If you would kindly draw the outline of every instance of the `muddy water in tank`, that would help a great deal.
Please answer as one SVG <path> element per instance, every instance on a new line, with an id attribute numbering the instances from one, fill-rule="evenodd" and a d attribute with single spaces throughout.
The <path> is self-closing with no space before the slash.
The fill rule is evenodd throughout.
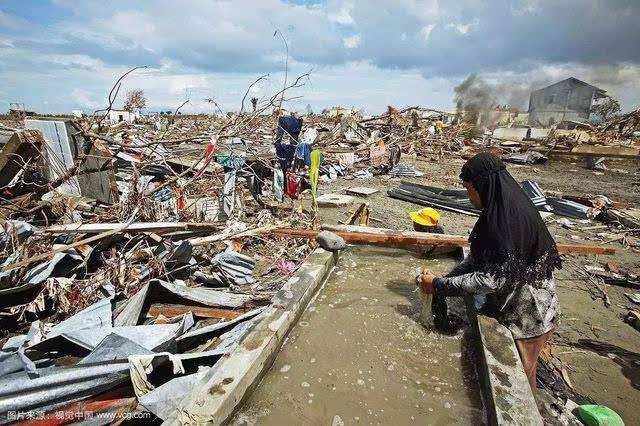
<path id="1" fill-rule="evenodd" d="M 478 385 L 468 337 L 461 333 L 449 336 L 426 330 L 419 322 L 422 301 L 414 283 L 416 267 L 426 267 L 440 274 L 447 272 L 457 261 L 452 257 L 427 259 L 403 250 L 369 247 L 351 247 L 344 252 L 328 280 L 310 304 L 286 340 L 272 367 L 252 394 L 235 415 L 231 425 L 340 425 L 345 424 L 404 425 L 481 424 L 483 417 Z"/>

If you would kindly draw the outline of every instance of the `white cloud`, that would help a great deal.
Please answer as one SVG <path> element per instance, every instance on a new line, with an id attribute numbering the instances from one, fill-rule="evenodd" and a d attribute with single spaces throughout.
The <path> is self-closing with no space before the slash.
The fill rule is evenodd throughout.
<path id="1" fill-rule="evenodd" d="M 17 18 L 4 12 L 0 9 L 0 29 L 10 29 L 15 30 L 25 26 L 29 26 L 28 22 L 22 19 Z"/>
<path id="2" fill-rule="evenodd" d="M 361 40 L 361 36 L 359 34 L 355 34 L 355 35 L 343 38 L 343 44 L 345 48 L 352 49 L 357 48 L 360 44 Z"/>
<path id="3" fill-rule="evenodd" d="M 349 25 L 355 23 L 351 15 L 351 10 L 354 6 L 351 4 L 346 4 L 341 7 L 338 11 L 333 13 L 329 11 L 328 17 L 328 21 L 336 23 L 343 25 Z"/>
<path id="4" fill-rule="evenodd" d="M 101 101 L 93 92 L 80 88 L 75 88 L 71 91 L 70 96 L 73 100 L 74 104 L 77 105 L 83 109 L 94 111 L 103 107 L 104 104 Z M 49 103 L 46 99 L 43 102 L 44 105 L 48 105 Z"/>
<path id="5" fill-rule="evenodd" d="M 478 20 L 474 20 L 474 21 L 466 23 L 450 23 L 445 26 L 447 27 L 445 28 L 454 30 L 457 32 L 462 35 L 467 35 L 472 30 L 478 27 L 479 26 L 479 22 Z"/>
<path id="6" fill-rule="evenodd" d="M 297 92 L 315 111 L 332 104 L 347 104 L 379 112 L 387 102 L 400 105 L 419 104 L 450 109 L 453 86 L 473 71 L 520 86 L 539 77 L 558 80 L 574 75 L 620 96 L 625 108 L 638 103 L 640 89 L 637 85 L 640 53 L 636 7 L 623 2 L 600 3 L 592 0 L 579 17 L 574 12 L 582 0 L 514 0 L 497 4 L 473 0 L 446 2 L 435 0 L 327 0 L 309 6 L 278 0 L 244 0 L 222 1 L 190 0 L 157 0 L 151 3 L 120 0 L 54 0 L 66 13 L 47 17 L 52 20 L 46 27 L 0 12 L 0 78 L 5 99 L 27 101 L 35 111 L 66 112 L 84 105 L 102 104 L 114 80 L 134 64 L 150 66 L 127 77 L 122 91 L 142 87 L 152 108 L 176 107 L 183 101 L 186 87 L 193 99 L 184 112 L 209 111 L 213 108 L 202 99 L 214 97 L 225 110 L 237 109 L 246 88 L 257 76 L 270 73 L 270 79 L 254 89 L 257 97 L 267 96 L 280 88 L 285 49 L 280 38 L 271 36 L 278 28 L 289 43 L 290 76 L 314 69 L 311 81 Z M 587 21 L 592 38 L 576 37 Z M 544 38 L 529 35 L 546 24 Z M 506 18 L 512 24 L 499 31 L 494 30 Z M 35 0 L 24 0 L 26 8 Z M 380 93 L 369 90 L 379 86 Z M 555 40 L 551 46 L 545 38 Z"/>
<path id="7" fill-rule="evenodd" d="M 465 35 L 468 33 L 471 28 L 471 24 L 458 24 L 454 25 L 454 27 L 460 34 Z"/>
<path id="8" fill-rule="evenodd" d="M 420 33 L 421 37 L 426 41 L 428 41 L 431 34 L 431 33 L 435 27 L 435 24 L 429 24 L 421 28 Z"/>

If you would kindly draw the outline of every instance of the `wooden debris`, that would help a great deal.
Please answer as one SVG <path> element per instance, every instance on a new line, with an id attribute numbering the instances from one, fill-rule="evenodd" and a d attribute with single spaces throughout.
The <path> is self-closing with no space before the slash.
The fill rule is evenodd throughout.
<path id="1" fill-rule="evenodd" d="M 148 315 L 156 317 L 162 315 L 166 317 L 173 317 L 185 314 L 186 313 L 191 312 L 196 316 L 207 318 L 215 318 L 227 320 L 232 320 L 246 313 L 247 309 L 242 309 L 232 310 L 216 308 L 175 304 L 154 303 L 149 307 Z"/>
<path id="2" fill-rule="evenodd" d="M 367 226 L 369 221 L 369 216 L 370 212 L 368 203 L 362 203 L 356 211 L 352 212 L 351 217 L 347 220 L 346 224 L 353 225 L 359 220 L 359 225 L 363 226 Z"/>
<path id="3" fill-rule="evenodd" d="M 160 233 L 182 231 L 191 231 L 216 230 L 221 227 L 221 223 L 197 222 L 135 222 L 123 228 L 124 223 L 99 223 L 77 224 L 54 225 L 43 230 L 45 232 L 53 234 L 72 234 L 76 233 L 89 234 L 93 234 L 113 231 L 120 232 L 125 231 L 128 233 L 152 232 L 157 234 Z"/>
<path id="4" fill-rule="evenodd" d="M 468 238 L 464 236 L 441 234 L 433 234 L 411 231 L 398 231 L 382 228 L 361 227 L 345 225 L 339 226 L 330 226 L 324 225 L 322 229 L 330 230 L 343 238 L 349 243 L 357 244 L 390 245 L 402 246 L 413 245 L 424 245 L 458 247 L 465 247 L 469 246 Z M 558 251 L 563 254 L 573 253 L 578 254 L 615 254 L 615 248 L 592 245 L 568 244 L 557 244 Z M 319 231 L 290 228 L 276 228 L 269 231 L 273 235 L 281 237 L 315 239 Z"/>

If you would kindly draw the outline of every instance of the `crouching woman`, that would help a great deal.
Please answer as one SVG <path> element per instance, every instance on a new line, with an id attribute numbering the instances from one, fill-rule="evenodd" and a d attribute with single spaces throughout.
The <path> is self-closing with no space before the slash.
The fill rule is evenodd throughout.
<path id="1" fill-rule="evenodd" d="M 468 160 L 463 167 L 460 175 L 472 204 L 482 212 L 470 236 L 470 255 L 445 277 L 438 277 L 426 270 L 416 280 L 423 291 L 438 296 L 460 296 L 470 294 L 483 294 L 487 297 L 482 312 L 494 317 L 512 332 L 521 359 L 533 393 L 536 389 L 536 364 L 541 350 L 557 325 L 559 309 L 553 274 L 554 269 L 560 268 L 560 260 L 555 242 L 531 200 L 508 172 L 500 159 L 490 153 L 482 153 Z"/>

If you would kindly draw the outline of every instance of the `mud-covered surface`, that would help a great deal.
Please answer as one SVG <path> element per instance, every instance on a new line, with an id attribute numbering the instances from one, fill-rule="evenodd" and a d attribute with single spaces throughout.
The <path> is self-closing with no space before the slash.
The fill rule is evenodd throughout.
<path id="1" fill-rule="evenodd" d="M 371 424 L 375 425 L 434 424 L 480 424 L 483 416 L 477 379 L 470 360 L 474 359 L 468 347 L 468 338 L 462 334 L 447 336 L 431 332 L 417 322 L 420 309 L 420 299 L 413 281 L 415 267 L 426 266 L 442 274 L 454 265 L 455 259 L 448 257 L 426 260 L 408 251 L 370 247 L 353 247 L 343 252 L 337 266 L 288 337 L 269 372 L 235 417 L 231 424 L 283 425 L 288 424 Z"/>
<path id="2" fill-rule="evenodd" d="M 630 308 L 639 309 L 624 296 L 625 292 L 640 292 L 636 290 L 614 286 L 606 287 L 612 304 L 607 309 L 601 299 L 594 298 L 593 285 L 587 282 L 576 272 L 585 266 L 613 262 L 623 269 L 640 272 L 640 255 L 616 242 L 607 244 L 618 250 L 614 256 L 566 256 L 563 269 L 555 273 L 562 313 L 560 326 L 553 339 L 559 357 L 567 368 L 569 378 L 576 391 L 616 410 L 628 424 L 638 424 L 637 405 L 640 400 L 640 333 L 622 320 Z M 608 167 L 615 170 L 608 170 L 603 173 L 589 170 L 580 162 L 549 161 L 544 165 L 528 166 L 508 165 L 508 169 L 518 181 L 529 180 L 537 181 L 543 190 L 575 195 L 592 195 L 603 194 L 616 201 L 629 203 L 637 208 L 640 203 L 638 162 L 606 160 Z M 366 198 L 356 197 L 351 208 L 323 208 L 320 215 L 320 223 L 335 223 L 348 217 L 348 210 L 354 210 L 358 203 L 368 202 L 370 206 L 373 226 L 407 230 L 413 228 L 407 212 L 423 208 L 418 205 L 388 197 L 385 191 L 399 184 L 399 178 L 375 177 L 369 179 L 339 180 L 320 186 L 323 193 L 331 192 L 344 193 L 343 189 L 352 186 L 375 187 L 381 191 Z M 406 179 L 419 183 L 449 188 L 460 188 L 458 175 L 464 160 L 450 159 L 442 162 L 417 162 L 417 168 L 426 174 L 422 177 Z M 579 224 L 575 229 L 566 229 L 559 225 L 553 216 L 546 221 L 557 242 L 600 244 L 603 240 L 596 235 L 604 230 L 581 230 L 577 228 L 601 225 L 597 220 L 587 224 Z M 440 210 L 443 226 L 448 233 L 467 235 L 477 218 Z"/>

